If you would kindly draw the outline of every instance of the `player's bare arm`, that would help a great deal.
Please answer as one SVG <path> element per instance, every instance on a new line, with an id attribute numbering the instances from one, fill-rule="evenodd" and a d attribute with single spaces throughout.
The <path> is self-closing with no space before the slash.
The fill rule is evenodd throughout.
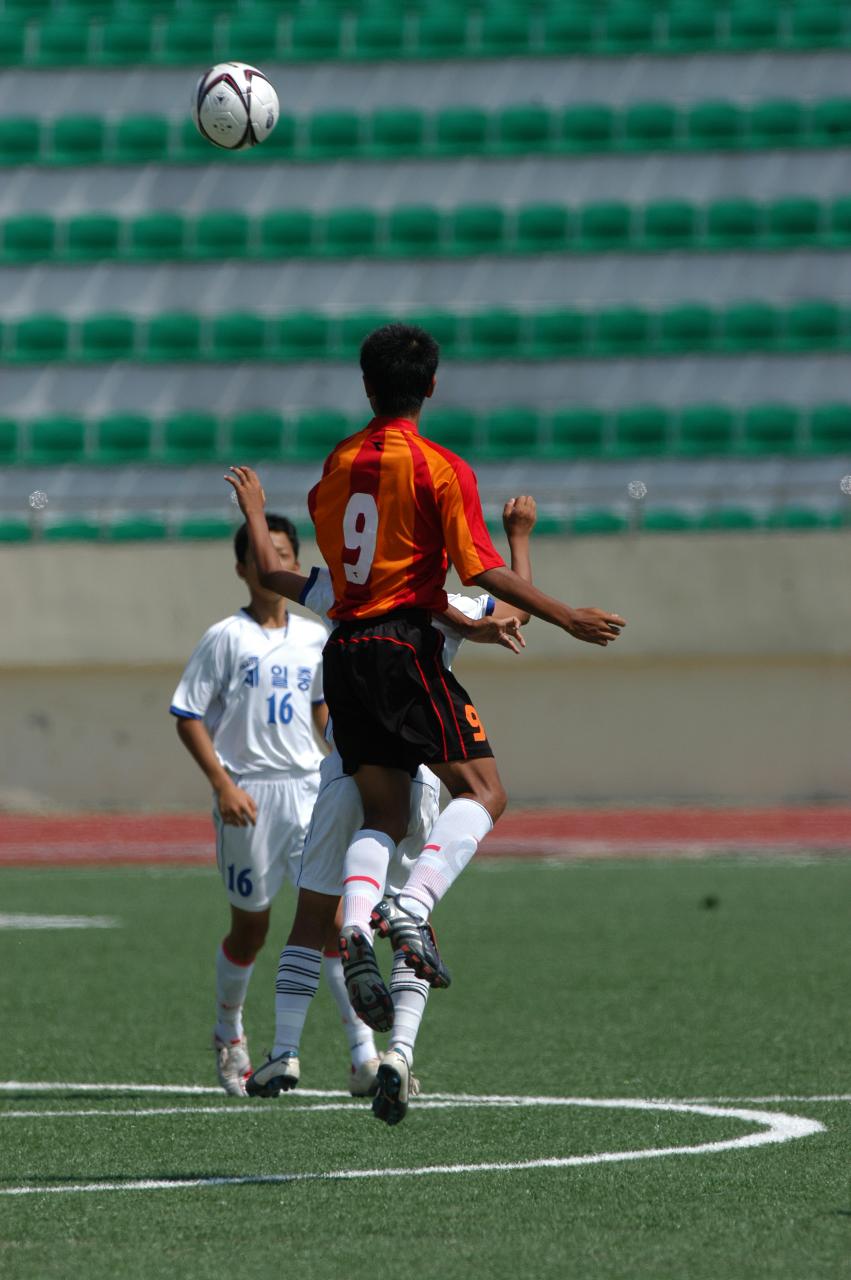
<path id="1" fill-rule="evenodd" d="M 502 514 L 503 526 L 509 541 L 511 569 L 527 582 L 532 582 L 532 574 L 530 544 L 530 537 L 536 522 L 536 501 L 531 495 L 520 495 L 506 502 Z M 530 621 L 529 611 L 513 609 L 511 605 L 499 601 L 492 616 L 498 620 L 516 614 L 523 626 Z"/>
<path id="2" fill-rule="evenodd" d="M 222 820 L 226 825 L 239 826 L 255 825 L 257 814 L 256 805 L 252 797 L 235 784 L 218 759 L 207 728 L 201 720 L 187 717 L 178 717 L 176 721 L 178 737 L 205 775 L 216 795 Z"/>
<path id="3" fill-rule="evenodd" d="M 259 580 L 264 587 L 294 601 L 299 601 L 308 581 L 306 576 L 281 568 L 279 554 L 272 541 L 265 517 L 265 494 L 257 474 L 249 467 L 233 466 L 224 478 L 235 490 L 240 509 L 245 516 Z"/>
<path id="4" fill-rule="evenodd" d="M 467 618 L 450 604 L 442 617 L 467 640 L 482 643 L 497 644 L 517 653 L 525 646 L 525 640 L 520 633 L 521 619 L 506 606 L 506 614 L 498 618 L 495 613 L 487 617 L 475 620 Z"/>
<path id="5" fill-rule="evenodd" d="M 605 646 L 617 639 L 627 622 L 619 615 L 597 608 L 576 608 L 547 595 L 509 568 L 504 566 L 486 570 L 473 580 L 497 598 L 566 631 L 576 639 L 589 643 Z"/>
<path id="6" fill-rule="evenodd" d="M 313 705 L 311 711 L 314 732 L 323 754 L 329 754 L 331 749 L 326 740 L 325 735 L 329 719 L 329 713 L 327 705 L 324 701 Z"/>

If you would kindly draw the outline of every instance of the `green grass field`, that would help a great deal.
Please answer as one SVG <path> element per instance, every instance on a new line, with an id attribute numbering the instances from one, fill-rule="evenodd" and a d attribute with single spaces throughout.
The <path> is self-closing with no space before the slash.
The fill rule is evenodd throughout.
<path id="1" fill-rule="evenodd" d="M 729 859 L 678 863 L 481 862 L 470 867 L 439 911 L 440 942 L 456 978 L 450 990 L 432 995 L 415 1065 L 425 1095 L 396 1130 L 378 1124 L 365 1104 L 305 1092 L 275 1101 L 227 1100 L 223 1094 L 121 1092 L 110 1084 L 214 1085 L 210 1038 L 214 949 L 225 928 L 226 903 L 214 873 L 189 869 L 3 870 L 2 912 L 109 916 L 120 921 L 116 929 L 0 930 L 3 1030 L 0 1078 L 10 1082 L 84 1082 L 104 1086 L 86 1094 L 28 1089 L 0 1092 L 0 1193 L 25 1186 L 58 1190 L 0 1196 L 0 1272 L 6 1280 L 293 1275 L 304 1279 L 410 1273 L 420 1278 L 533 1276 L 649 1280 L 818 1280 L 849 1275 L 851 1211 L 845 1161 L 849 1128 L 848 917 L 851 861 L 777 862 Z M 549 1167 L 405 1173 L 422 1167 L 516 1163 L 721 1143 L 767 1132 L 766 1119 L 620 1106 L 522 1103 L 537 1097 L 596 1100 L 679 1099 L 819 1121 L 824 1130 L 770 1144 Z M 306 1030 L 301 1060 L 303 1090 L 340 1091 L 346 1082 L 347 1054 L 330 997 L 321 989 Z M 273 920 L 273 940 L 256 968 L 246 1019 L 256 1061 L 271 1038 L 274 973 L 292 902 L 286 890 Z M 181 1182 L 245 1176 L 259 1181 L 131 1189 L 141 1179 Z M 360 1170 L 372 1176 L 261 1179 Z M 514 1096 L 514 1105 L 483 1102 L 482 1097 Z M 67 1190 L 96 1183 L 120 1189 Z"/>

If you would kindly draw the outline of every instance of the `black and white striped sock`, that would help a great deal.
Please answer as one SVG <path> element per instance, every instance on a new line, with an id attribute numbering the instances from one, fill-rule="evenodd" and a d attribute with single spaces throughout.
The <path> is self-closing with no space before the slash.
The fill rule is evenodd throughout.
<path id="1" fill-rule="evenodd" d="M 318 988 L 321 968 L 321 951 L 288 945 L 281 952 L 276 982 L 275 1010 L 276 1016 L 275 1038 L 272 1056 L 278 1057 L 285 1053 L 298 1053 L 301 1035 L 310 1003 Z"/>
<path id="2" fill-rule="evenodd" d="M 413 1062 L 414 1045 L 419 1030 L 430 988 L 427 982 L 416 977 L 413 971 L 404 963 L 404 954 L 398 949 L 394 954 L 390 988 L 394 1009 L 394 1020 L 389 1047 L 403 1054 L 410 1068 Z"/>

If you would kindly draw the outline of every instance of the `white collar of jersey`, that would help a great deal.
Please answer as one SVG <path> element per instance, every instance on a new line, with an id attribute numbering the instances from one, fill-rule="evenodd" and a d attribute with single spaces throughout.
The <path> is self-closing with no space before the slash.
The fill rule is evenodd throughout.
<path id="1" fill-rule="evenodd" d="M 246 606 L 242 606 L 240 611 L 252 624 L 262 631 L 264 635 L 269 636 L 273 634 L 280 634 L 285 638 L 288 633 L 290 618 L 288 610 L 286 616 L 286 621 L 283 628 L 277 628 L 263 627 L 251 614 Z"/>

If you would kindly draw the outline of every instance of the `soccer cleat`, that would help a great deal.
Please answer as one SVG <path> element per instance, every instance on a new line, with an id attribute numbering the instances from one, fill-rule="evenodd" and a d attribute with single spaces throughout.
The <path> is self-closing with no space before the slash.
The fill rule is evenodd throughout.
<path id="1" fill-rule="evenodd" d="M 418 977 L 426 981 L 434 988 L 447 988 L 451 983 L 451 974 L 443 962 L 437 947 L 434 931 L 428 922 L 419 922 L 414 916 L 399 905 L 399 900 L 397 896 L 383 898 L 372 911 L 370 921 L 372 928 L 382 937 L 389 938 L 394 949 L 403 951 L 406 965 L 414 971 Z"/>
<path id="2" fill-rule="evenodd" d="M 392 1048 L 381 1056 L 377 1074 L 377 1091 L 372 1104 L 373 1115 L 391 1126 L 398 1124 L 407 1114 L 409 1097 L 419 1094 L 419 1082 L 411 1073 L 406 1059 L 402 1054 Z"/>
<path id="3" fill-rule="evenodd" d="M 393 1002 L 376 962 L 372 945 L 360 926 L 347 926 L 342 930 L 339 940 L 339 948 L 344 977 L 351 1004 L 358 1016 L 372 1029 L 378 1031 L 390 1031 L 393 1024 Z"/>
<path id="4" fill-rule="evenodd" d="M 246 1082 L 252 1071 L 245 1035 L 236 1041 L 226 1041 L 214 1034 L 213 1041 L 213 1048 L 216 1055 L 216 1067 L 219 1082 L 227 1094 L 242 1097 L 246 1096 Z"/>
<path id="5" fill-rule="evenodd" d="M 298 1084 L 300 1073 L 299 1059 L 295 1053 L 285 1053 L 276 1058 L 269 1056 L 266 1062 L 251 1075 L 246 1082 L 246 1092 L 248 1096 L 269 1098 L 276 1097 L 281 1093 L 294 1089 Z"/>
<path id="6" fill-rule="evenodd" d="M 369 1058 L 357 1068 L 351 1065 L 348 1086 L 350 1094 L 354 1097 L 371 1097 L 375 1095 L 377 1088 L 377 1072 L 380 1061 L 379 1057 Z"/>

